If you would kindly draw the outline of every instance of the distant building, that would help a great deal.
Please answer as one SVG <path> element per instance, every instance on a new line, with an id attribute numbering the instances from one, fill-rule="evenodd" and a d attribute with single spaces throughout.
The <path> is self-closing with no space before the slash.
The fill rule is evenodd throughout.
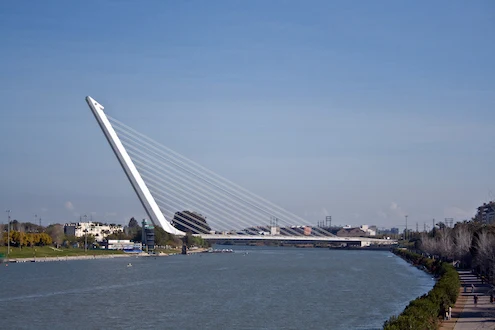
<path id="1" fill-rule="evenodd" d="M 279 235 L 281 234 L 280 227 L 278 226 L 272 226 L 270 227 L 271 231 L 270 234 L 273 235 Z"/>
<path id="2" fill-rule="evenodd" d="M 398 235 L 399 231 L 399 229 L 398 228 L 394 228 L 388 229 L 382 228 L 384 229 L 379 230 L 379 234 L 386 235 Z"/>
<path id="3" fill-rule="evenodd" d="M 80 222 L 76 223 L 66 223 L 64 226 L 64 234 L 68 236 L 82 237 L 87 234 L 88 235 L 93 235 L 97 242 L 102 242 L 108 235 L 119 232 L 123 232 L 123 228 L 121 224 L 117 225 L 113 224 L 109 225 L 96 222 Z"/>
<path id="4" fill-rule="evenodd" d="M 495 222 L 495 201 L 490 201 L 489 203 L 485 203 L 477 208 L 477 212 L 474 220 L 484 224 L 491 224 Z"/>
<path id="5" fill-rule="evenodd" d="M 139 243 L 135 243 L 129 240 L 108 240 L 105 245 L 106 249 L 113 250 L 141 250 L 141 244 Z"/>
<path id="6" fill-rule="evenodd" d="M 359 228 L 343 228 L 339 230 L 336 235 L 339 237 L 354 237 L 369 236 L 367 232 L 364 231 Z"/>
<path id="7" fill-rule="evenodd" d="M 359 228 L 363 231 L 369 236 L 376 236 L 377 232 L 377 230 L 376 226 L 363 225 Z"/>
<path id="8" fill-rule="evenodd" d="M 186 232 L 190 232 L 194 234 L 209 234 L 211 231 L 211 229 L 207 222 L 205 217 L 198 213 L 189 211 L 183 211 L 181 212 L 176 212 L 172 220 L 172 225 L 179 230 Z"/>
<path id="9" fill-rule="evenodd" d="M 146 219 L 143 219 L 142 224 L 142 244 L 144 248 L 146 251 L 150 251 L 154 249 L 155 245 L 155 238 L 154 227 L 153 225 L 148 223 Z"/>

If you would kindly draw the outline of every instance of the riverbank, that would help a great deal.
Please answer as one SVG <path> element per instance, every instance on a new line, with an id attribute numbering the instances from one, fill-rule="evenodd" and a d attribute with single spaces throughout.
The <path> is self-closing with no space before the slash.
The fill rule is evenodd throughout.
<path id="1" fill-rule="evenodd" d="M 120 250 L 91 250 L 87 251 L 76 249 L 52 249 L 46 250 L 40 251 L 35 251 L 42 255 L 44 251 L 50 254 L 58 254 L 54 256 L 43 256 L 25 256 L 25 254 L 21 257 L 16 257 L 4 258 L 3 262 L 7 264 L 12 263 L 39 262 L 51 262 L 60 261 L 79 260 L 102 259 L 106 259 L 126 257 L 163 257 L 180 254 L 180 250 L 173 250 L 159 251 L 154 254 L 149 254 L 145 252 L 141 253 L 125 253 Z M 186 254 L 195 254 L 208 252 L 208 249 L 204 248 L 198 248 L 196 249 L 188 250 Z M 14 253 L 10 253 L 15 255 Z"/>
<path id="2" fill-rule="evenodd" d="M 41 247 L 23 247 L 22 249 L 17 247 L 10 247 L 10 252 L 7 256 L 7 247 L 0 247 L 0 253 L 4 255 L 5 260 L 11 259 L 38 258 L 52 257 L 81 256 L 106 255 L 115 255 L 124 254 L 124 252 L 120 250 L 86 250 L 79 248 L 56 248 L 52 246 L 45 246 Z"/>
<path id="3" fill-rule="evenodd" d="M 438 328 L 440 319 L 442 319 L 450 306 L 454 306 L 459 293 L 460 282 L 458 273 L 451 264 L 437 260 L 431 259 L 404 249 L 396 249 L 393 252 L 410 263 L 418 267 L 424 267 L 430 273 L 439 278 L 434 287 L 427 294 L 413 300 L 409 304 L 400 315 L 391 317 L 384 325 L 384 330 L 407 329 L 434 329 Z"/>
<path id="4" fill-rule="evenodd" d="M 4 259 L 4 263 L 8 264 L 9 263 L 14 263 L 35 262 L 48 262 L 61 261 L 78 260 L 101 259 L 106 259 L 124 257 L 131 257 L 137 255 L 127 254 L 109 254 L 107 255 L 87 255 L 67 256 L 45 257 L 18 258 L 14 258 Z"/>

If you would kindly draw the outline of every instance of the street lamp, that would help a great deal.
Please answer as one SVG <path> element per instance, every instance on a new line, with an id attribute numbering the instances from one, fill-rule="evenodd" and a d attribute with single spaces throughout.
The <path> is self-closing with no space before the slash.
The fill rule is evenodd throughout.
<path id="1" fill-rule="evenodd" d="M 84 230 L 85 234 L 85 252 L 87 252 L 87 234 L 88 230 L 86 229 Z"/>
<path id="2" fill-rule="evenodd" d="M 84 232 L 85 232 L 85 252 L 87 252 L 87 235 L 88 229 L 86 228 Z M 82 216 L 84 217 L 85 221 L 85 226 L 86 224 L 87 215 Z"/>

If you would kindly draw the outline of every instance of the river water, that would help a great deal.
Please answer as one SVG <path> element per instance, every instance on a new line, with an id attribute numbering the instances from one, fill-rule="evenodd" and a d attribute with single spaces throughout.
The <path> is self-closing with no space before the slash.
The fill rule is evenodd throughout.
<path id="1" fill-rule="evenodd" d="M 140 258 L 123 258 L 0 265 L 0 328 L 7 329 L 264 329 L 381 329 L 384 321 L 392 315 L 400 313 L 409 301 L 429 291 L 434 284 L 433 278 L 386 251 L 342 251 L 338 250 L 258 247 L 233 247 L 236 253 Z M 126 267 L 130 261 L 133 267 Z"/>

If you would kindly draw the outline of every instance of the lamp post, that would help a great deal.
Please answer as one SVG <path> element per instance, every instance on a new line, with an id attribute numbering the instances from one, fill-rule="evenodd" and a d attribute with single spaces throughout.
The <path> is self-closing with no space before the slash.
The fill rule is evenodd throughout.
<path id="1" fill-rule="evenodd" d="M 86 228 L 84 232 L 85 232 L 85 252 L 87 252 L 87 235 L 88 229 Z M 84 215 L 85 223 L 86 224 L 87 215 Z"/>
<path id="2" fill-rule="evenodd" d="M 85 232 L 85 252 L 87 252 L 87 234 L 88 230 L 86 228 L 84 232 Z"/>
<path id="3" fill-rule="evenodd" d="M 9 255 L 10 251 L 10 222 L 11 216 L 10 218 L 11 210 L 6 210 L 6 211 L 8 214 L 8 238 L 7 236 L 8 245 L 7 256 Z"/>

